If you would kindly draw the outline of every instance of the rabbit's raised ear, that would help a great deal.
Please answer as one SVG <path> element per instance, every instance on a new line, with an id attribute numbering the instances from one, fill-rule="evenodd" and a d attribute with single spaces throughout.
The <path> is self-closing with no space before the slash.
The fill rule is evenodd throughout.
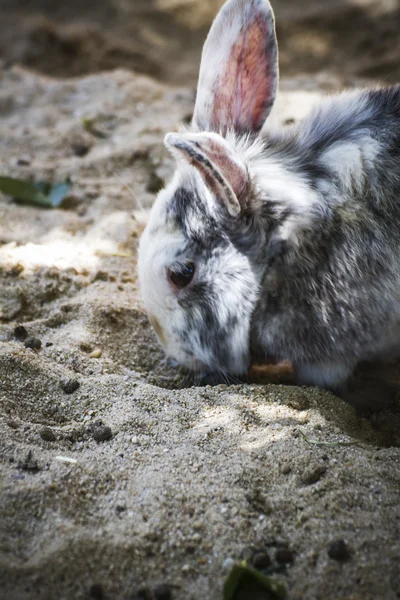
<path id="1" fill-rule="evenodd" d="M 170 133 L 165 138 L 165 144 L 178 161 L 182 160 L 193 166 L 199 173 L 207 186 L 214 194 L 217 200 L 223 204 L 231 216 L 236 216 L 241 212 L 242 204 L 245 200 L 250 182 L 247 170 L 241 159 L 225 140 L 219 135 L 215 133 L 188 133 L 184 134 Z"/>
<path id="2" fill-rule="evenodd" d="M 224 135 L 229 128 L 239 134 L 257 132 L 261 129 L 272 107 L 275 98 L 278 79 L 278 55 L 273 12 L 268 0 L 228 0 L 217 16 L 211 28 L 203 49 L 193 123 L 202 131 L 215 131 Z"/>

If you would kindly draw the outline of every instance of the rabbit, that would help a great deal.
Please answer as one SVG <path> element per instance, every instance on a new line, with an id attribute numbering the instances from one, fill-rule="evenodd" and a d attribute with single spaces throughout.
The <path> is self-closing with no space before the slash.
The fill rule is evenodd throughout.
<path id="1" fill-rule="evenodd" d="M 139 243 L 138 270 L 141 293 L 149 319 L 167 356 L 192 371 L 200 373 L 219 373 L 239 377 L 247 373 L 250 365 L 271 359 L 291 361 L 297 383 L 336 390 L 344 386 L 358 362 L 395 354 L 400 347 L 400 86 L 346 91 L 326 99 L 297 125 L 260 133 L 275 100 L 278 80 L 278 53 L 273 12 L 268 0 L 228 0 L 217 15 L 203 48 L 193 120 L 188 131 L 166 134 L 165 144 L 178 163 L 171 182 L 158 195 Z"/>

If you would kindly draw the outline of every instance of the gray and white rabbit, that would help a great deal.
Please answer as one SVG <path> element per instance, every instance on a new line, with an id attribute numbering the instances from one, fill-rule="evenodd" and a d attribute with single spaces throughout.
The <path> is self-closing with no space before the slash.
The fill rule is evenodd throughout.
<path id="1" fill-rule="evenodd" d="M 139 275 L 142 295 L 149 318 L 167 355 L 194 371 L 244 375 L 253 361 L 259 362 L 270 356 L 292 361 L 298 383 L 337 388 L 344 383 L 358 362 L 400 350 L 400 87 L 360 90 L 342 93 L 325 101 L 300 125 L 262 136 L 260 131 L 273 105 L 278 81 L 278 56 L 273 13 L 267 0 L 228 0 L 214 21 L 203 50 L 193 122 L 189 133 L 169 133 L 164 141 L 179 163 L 174 177 L 155 202 L 139 248 Z"/>

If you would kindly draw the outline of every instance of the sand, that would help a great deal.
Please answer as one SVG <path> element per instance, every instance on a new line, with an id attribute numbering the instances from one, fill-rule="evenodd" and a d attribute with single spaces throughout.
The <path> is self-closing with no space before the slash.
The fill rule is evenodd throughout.
<path id="1" fill-rule="evenodd" d="M 0 35 L 3 58 L 0 81 L 1 174 L 36 180 L 72 181 L 66 209 L 49 210 L 23 205 L 0 195 L 0 598 L 7 600 L 137 599 L 222 600 L 222 585 L 233 561 L 262 552 L 272 560 L 268 571 L 285 582 L 290 600 L 394 600 L 400 597 L 400 441 L 399 364 L 367 366 L 359 371 L 347 402 L 326 392 L 282 384 L 290 379 L 285 370 L 254 370 L 242 384 L 195 387 L 186 376 L 169 366 L 158 346 L 140 303 L 136 278 L 137 241 L 157 189 L 172 172 L 173 163 L 161 145 L 164 134 L 191 118 L 200 42 L 219 3 L 158 2 L 104 3 L 87 2 L 81 15 L 76 1 L 56 13 L 51 2 L 34 2 L 21 13 L 24 2 L 2 2 L 5 25 Z M 359 82 L 398 80 L 398 12 L 394 2 L 309 2 L 281 2 L 276 9 L 282 41 L 282 88 L 272 119 L 283 124 L 302 117 L 325 92 Z M 90 40 L 93 31 L 100 36 L 92 49 L 76 43 L 68 61 L 52 37 L 43 47 L 31 32 L 44 20 L 57 37 Z M 25 347 L 23 324 L 29 337 L 40 339 L 41 349 Z M 349 554 L 342 559 L 336 543 L 345 540 Z M 104 40 L 125 51 L 107 54 Z M 182 56 L 182 47 L 190 38 L 191 49 Z M 22 13 L 17 34 L 9 33 Z"/>

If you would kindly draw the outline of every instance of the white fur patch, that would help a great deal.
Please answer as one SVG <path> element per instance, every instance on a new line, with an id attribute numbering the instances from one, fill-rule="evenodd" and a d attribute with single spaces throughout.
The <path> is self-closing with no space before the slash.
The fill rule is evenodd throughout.
<path id="1" fill-rule="evenodd" d="M 369 136 L 365 136 L 357 140 L 335 144 L 322 155 L 321 162 L 338 177 L 343 188 L 347 190 L 354 188 L 358 191 L 362 190 L 365 183 L 366 172 L 365 167 L 372 167 L 380 152 L 380 143 Z"/>

